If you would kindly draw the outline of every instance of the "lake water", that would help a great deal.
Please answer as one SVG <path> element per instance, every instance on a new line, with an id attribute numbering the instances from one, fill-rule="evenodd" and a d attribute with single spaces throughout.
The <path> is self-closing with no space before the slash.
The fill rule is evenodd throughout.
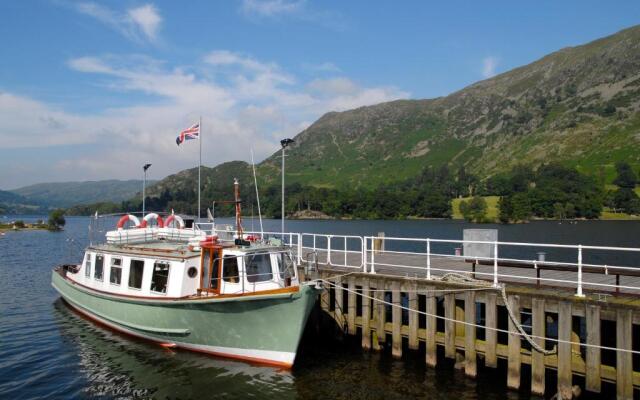
<path id="1" fill-rule="evenodd" d="M 215 398 L 318 399 L 333 398 L 356 399 L 527 399 L 529 393 L 506 391 L 505 374 L 481 368 L 478 380 L 469 379 L 447 362 L 435 369 L 425 368 L 423 352 L 407 352 L 403 360 L 393 360 L 387 351 L 381 354 L 361 352 L 357 339 L 340 340 L 318 332 L 312 327 L 306 331 L 295 367 L 290 371 L 252 365 L 181 351 L 171 351 L 112 332 L 81 318 L 67 307 L 50 285 L 51 268 L 65 262 L 78 262 L 87 243 L 88 218 L 69 218 L 64 232 L 55 233 L 40 231 L 10 232 L 0 238 L 0 399 L 73 398 L 123 399 L 130 398 Z M 512 226 L 483 225 L 482 228 L 498 228 L 500 240 L 640 247 L 640 223 L 623 221 L 594 221 L 574 223 L 540 222 Z M 341 234 L 372 235 L 382 231 L 388 236 L 426 237 L 460 239 L 464 228 L 477 226 L 455 221 L 287 221 L 287 228 L 293 231 Z M 280 221 L 265 220 L 265 230 L 279 230 Z M 258 228 L 258 221 L 245 220 L 246 229 Z"/>

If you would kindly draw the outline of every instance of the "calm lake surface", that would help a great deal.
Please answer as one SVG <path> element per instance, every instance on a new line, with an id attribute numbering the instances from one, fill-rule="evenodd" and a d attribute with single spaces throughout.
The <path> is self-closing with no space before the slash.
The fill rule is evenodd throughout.
<path id="1" fill-rule="evenodd" d="M 407 352 L 403 360 L 393 360 L 389 354 L 363 353 L 357 340 L 340 340 L 319 334 L 311 326 L 305 335 L 294 370 L 287 371 L 230 361 L 182 351 L 167 351 L 157 346 L 125 337 L 93 324 L 74 313 L 60 300 L 50 284 L 51 269 L 57 264 L 80 261 L 87 242 L 88 218 L 68 218 L 65 232 L 55 233 L 40 231 L 10 232 L 0 238 L 0 399 L 71 398 L 123 399 L 130 398 L 223 398 L 308 399 L 340 398 L 349 399 L 529 399 L 528 392 L 510 392 L 506 390 L 505 375 L 480 368 L 478 380 L 467 379 L 462 372 L 445 363 L 434 370 L 425 368 L 423 352 Z M 463 228 L 497 228 L 500 241 L 518 241 L 640 247 L 640 223 L 628 221 L 592 221 L 573 224 L 541 221 L 523 225 L 471 225 L 456 221 L 287 221 L 287 229 L 298 232 L 368 235 L 383 231 L 388 236 L 421 237 L 461 239 Z M 280 221 L 265 220 L 265 230 L 279 230 Z M 258 229 L 258 221 L 245 220 L 245 229 Z M 626 258 L 623 262 L 638 265 L 637 260 Z M 36 217 L 23 217 L 25 221 Z"/>

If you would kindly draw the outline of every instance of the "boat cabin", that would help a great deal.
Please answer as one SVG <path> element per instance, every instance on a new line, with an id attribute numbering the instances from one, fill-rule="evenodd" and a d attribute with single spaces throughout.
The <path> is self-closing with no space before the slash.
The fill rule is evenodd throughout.
<path id="1" fill-rule="evenodd" d="M 203 244 L 201 248 L 194 249 L 183 242 L 156 241 L 130 245 L 110 244 L 95 245 L 88 248 L 85 254 L 83 263 L 75 274 L 68 274 L 69 279 L 89 288 L 112 294 L 138 297 L 167 298 L 202 297 L 228 295 L 239 295 L 264 291 L 270 291 L 298 285 L 297 271 L 289 251 L 282 247 L 259 244 L 240 246 L 229 244 L 211 243 Z"/>

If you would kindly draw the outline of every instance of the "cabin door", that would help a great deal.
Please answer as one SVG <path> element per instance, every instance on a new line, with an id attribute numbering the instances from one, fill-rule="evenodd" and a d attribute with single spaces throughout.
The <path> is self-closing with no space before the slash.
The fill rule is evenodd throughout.
<path id="1" fill-rule="evenodd" d="M 219 294 L 221 285 L 221 275 L 222 253 L 221 249 L 217 248 L 202 248 L 201 263 L 201 279 L 200 286 L 201 290 L 211 293 Z"/>

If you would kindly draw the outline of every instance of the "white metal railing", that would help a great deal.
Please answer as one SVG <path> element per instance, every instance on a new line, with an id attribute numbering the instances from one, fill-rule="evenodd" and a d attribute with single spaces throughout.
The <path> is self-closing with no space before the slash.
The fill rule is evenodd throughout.
<path id="1" fill-rule="evenodd" d="M 368 236 L 364 238 L 364 272 L 376 273 L 376 267 L 424 273 L 427 279 L 433 279 L 433 273 L 470 272 L 484 279 L 491 280 L 496 287 L 505 282 L 518 282 L 575 287 L 576 296 L 583 297 L 585 286 L 595 289 L 609 289 L 633 291 L 640 291 L 640 268 L 634 266 L 588 263 L 584 261 L 586 253 L 606 252 L 633 253 L 633 265 L 640 264 L 640 249 L 621 247 L 512 242 L 456 240 L 448 239 L 381 237 Z M 509 248 L 534 248 L 552 250 L 563 250 L 564 254 L 555 255 L 566 260 L 541 260 L 537 258 L 515 257 L 501 257 L 503 250 Z M 481 245 L 492 254 L 484 256 L 456 253 L 453 246 L 471 245 Z M 615 283 L 590 280 L 585 282 L 585 273 L 591 276 L 615 276 Z M 433 251 L 436 244 L 449 244 L 449 251 Z M 541 271 L 553 271 L 560 277 L 541 277 Z M 631 284 L 620 284 L 620 276 L 627 277 Z M 574 261 L 565 259 L 571 256 L 566 252 L 574 252 Z M 489 267 L 490 271 L 479 271 L 476 267 Z M 536 272 L 527 274 L 519 271 Z M 417 248 L 425 249 L 417 252 Z"/>
<path id="2" fill-rule="evenodd" d="M 318 253 L 319 256 L 323 256 L 327 264 L 343 267 L 361 269 L 364 265 L 364 238 L 359 236 L 347 235 L 332 235 L 308 233 L 301 233 L 301 242 L 300 253 L 305 251 Z"/>

